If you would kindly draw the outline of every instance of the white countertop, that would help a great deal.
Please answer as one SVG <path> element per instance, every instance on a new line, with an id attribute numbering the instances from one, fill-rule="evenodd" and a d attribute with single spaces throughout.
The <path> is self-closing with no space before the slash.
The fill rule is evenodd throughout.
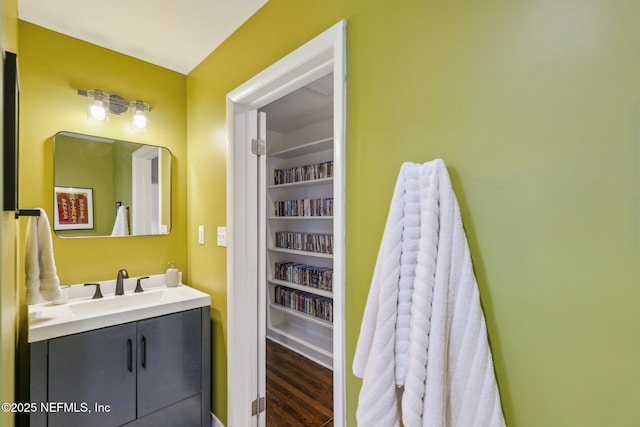
<path id="1" fill-rule="evenodd" d="M 100 299 L 92 299 L 96 286 L 74 285 L 65 290 L 69 295 L 68 302 L 61 304 L 45 303 L 29 305 L 28 310 L 28 321 L 29 327 L 28 342 L 33 342 L 149 318 L 207 306 L 212 303 L 209 295 L 183 284 L 176 287 L 168 287 L 164 285 L 164 274 L 151 276 L 141 282 L 144 292 L 134 293 L 137 278 L 125 279 L 124 285 L 125 295 L 115 296 L 115 280 L 96 282 L 101 284 L 101 290 L 104 297 Z"/>

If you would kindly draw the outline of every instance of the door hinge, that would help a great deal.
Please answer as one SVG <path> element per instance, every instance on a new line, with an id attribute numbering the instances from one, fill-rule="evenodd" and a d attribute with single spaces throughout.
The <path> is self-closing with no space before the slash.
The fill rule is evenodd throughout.
<path id="1" fill-rule="evenodd" d="M 260 397 L 252 402 L 252 416 L 255 416 L 265 411 L 265 401 L 266 403 L 265 397 Z"/>
<path id="2" fill-rule="evenodd" d="M 265 141 L 260 139 L 252 139 L 251 144 L 251 150 L 253 154 L 260 155 L 265 155 L 266 153 L 266 148 Z"/>

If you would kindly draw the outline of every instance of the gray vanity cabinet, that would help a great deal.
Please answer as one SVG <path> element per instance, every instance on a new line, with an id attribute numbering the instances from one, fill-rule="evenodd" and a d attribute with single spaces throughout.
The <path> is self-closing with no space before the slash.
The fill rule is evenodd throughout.
<path id="1" fill-rule="evenodd" d="M 48 411 L 48 427 L 86 426 L 103 427 L 119 426 L 136 419 L 136 369 L 134 355 L 136 335 L 136 324 L 125 324 L 116 326 L 58 338 L 49 340 L 48 387 L 48 402 L 72 403 L 74 407 L 60 408 L 60 412 L 53 412 L 59 408 Z M 109 412 L 95 412 L 95 403 L 109 405 Z"/>
<path id="2" fill-rule="evenodd" d="M 43 413 L 31 414 L 29 426 L 54 427 L 84 426 L 101 427 L 145 427 L 203 426 L 210 422 L 209 406 L 210 398 L 210 328 L 209 307 L 196 309 L 38 342 L 31 343 L 31 401 L 60 402 L 72 405 Z"/>

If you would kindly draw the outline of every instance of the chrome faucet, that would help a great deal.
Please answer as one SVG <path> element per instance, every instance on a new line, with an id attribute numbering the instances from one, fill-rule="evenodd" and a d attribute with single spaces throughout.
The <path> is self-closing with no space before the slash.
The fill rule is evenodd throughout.
<path id="1" fill-rule="evenodd" d="M 129 277 L 126 269 L 122 269 L 120 270 L 119 270 L 117 275 L 116 286 L 115 295 L 123 295 L 124 293 L 124 279 L 126 279 Z"/>

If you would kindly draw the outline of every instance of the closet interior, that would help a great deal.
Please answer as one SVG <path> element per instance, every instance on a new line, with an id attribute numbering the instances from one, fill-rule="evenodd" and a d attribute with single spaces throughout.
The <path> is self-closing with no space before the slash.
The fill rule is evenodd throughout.
<path id="1" fill-rule="evenodd" d="M 341 290 L 343 285 L 338 276 L 334 276 L 334 256 L 336 245 L 343 245 L 342 239 L 334 236 L 336 222 L 344 219 L 333 215 L 343 202 L 334 199 L 335 189 L 342 185 L 342 176 L 334 174 L 333 101 L 333 74 L 330 73 L 260 109 L 266 114 L 266 186 L 263 190 L 266 197 L 266 267 L 265 276 L 267 305 L 266 310 L 267 364 L 267 424 L 276 425 L 277 421 L 270 417 L 270 410 L 276 411 L 275 405 L 288 405 L 279 398 L 268 399 L 276 377 L 279 388 L 287 378 L 281 373 L 298 368 L 277 364 L 301 362 L 307 375 L 301 380 L 304 391 L 299 390 L 299 385 L 289 384 L 292 399 L 303 393 L 302 400 L 331 402 L 331 375 L 334 354 L 333 331 L 334 312 L 338 310 L 334 305 L 334 292 Z M 327 408 L 318 409 L 318 420 L 305 420 L 305 425 L 326 425 Z M 295 357 L 273 357 L 286 351 L 295 353 Z M 321 386 L 320 377 L 329 379 L 329 387 Z M 308 374 L 318 371 L 318 380 Z"/>

